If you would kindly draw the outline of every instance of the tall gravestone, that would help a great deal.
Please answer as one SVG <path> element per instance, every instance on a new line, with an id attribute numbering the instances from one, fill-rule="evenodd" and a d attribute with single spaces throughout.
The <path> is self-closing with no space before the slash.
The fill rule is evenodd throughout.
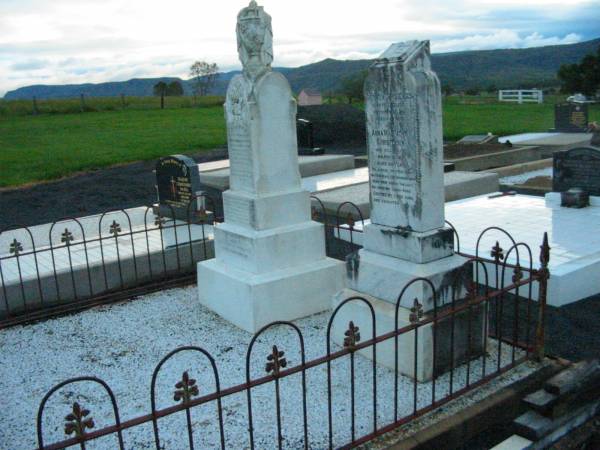
<path id="1" fill-rule="evenodd" d="M 241 10 L 237 19 L 237 37 L 239 58 L 243 66 L 243 73 L 232 78 L 227 91 L 225 108 L 230 166 L 230 189 L 223 194 L 224 222 L 215 228 L 215 259 L 198 264 L 198 285 L 200 302 L 240 328 L 253 332 L 274 320 L 290 320 L 325 310 L 329 307 L 331 295 L 344 285 L 344 272 L 342 263 L 326 257 L 323 226 L 311 220 L 309 192 L 302 190 L 298 165 L 296 127 L 296 105 L 289 84 L 283 75 L 270 69 L 273 58 L 271 17 L 253 0 L 249 6 Z"/>
<path id="2" fill-rule="evenodd" d="M 439 80 L 430 67 L 429 41 L 411 41 L 394 44 L 379 57 L 370 68 L 364 87 L 370 184 L 371 223 L 364 228 L 364 246 L 353 263 L 350 284 L 352 291 L 345 290 L 334 297 L 334 306 L 349 295 L 365 295 L 375 308 L 378 334 L 393 330 L 394 324 L 395 304 L 403 288 L 414 279 L 421 277 L 431 281 L 438 294 L 436 305 L 440 308 L 463 295 L 472 277 L 472 268 L 462 257 L 453 253 L 453 231 L 445 226 L 444 211 L 444 180 L 441 97 Z M 411 345 L 405 342 L 399 355 L 401 371 L 422 380 L 433 377 L 432 327 L 423 327 L 421 333 L 418 370 L 414 373 Z M 419 313 L 428 314 L 434 310 L 433 293 L 428 282 L 420 281 L 411 285 L 405 293 L 400 307 L 399 326 L 409 325 L 415 297 L 419 302 Z M 377 361 L 393 367 L 394 357 L 392 342 L 388 341 L 377 350 Z M 348 320 L 359 316 L 362 305 L 347 308 Z M 467 349 L 459 345 L 455 355 L 459 360 Z M 440 360 L 436 362 L 437 371 L 450 362 Z M 368 318 L 361 329 L 370 327 Z M 341 330 L 335 335 L 341 339 Z M 477 344 L 471 350 L 474 355 Z"/>

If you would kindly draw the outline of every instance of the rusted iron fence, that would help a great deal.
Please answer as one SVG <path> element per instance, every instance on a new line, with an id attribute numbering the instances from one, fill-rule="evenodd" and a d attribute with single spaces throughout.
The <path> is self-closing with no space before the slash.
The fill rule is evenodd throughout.
<path id="1" fill-rule="evenodd" d="M 475 277 L 463 297 L 452 299 L 450 304 L 439 305 L 439 295 L 429 280 L 419 278 L 409 282 L 399 294 L 395 306 L 395 323 L 391 330 L 380 332 L 373 307 L 366 298 L 355 296 L 343 300 L 331 314 L 325 333 L 325 354 L 309 360 L 306 356 L 305 338 L 300 328 L 292 322 L 275 322 L 264 327 L 253 336 L 247 348 L 245 362 L 245 383 L 224 387 L 218 363 L 222 355 L 214 356 L 200 346 L 179 347 L 160 360 L 150 377 L 149 409 L 147 414 L 125 419 L 120 412 L 117 398 L 106 381 L 93 377 L 72 378 L 55 386 L 42 398 L 37 415 L 38 450 L 60 449 L 75 445 L 84 450 L 88 442 L 103 443 L 103 448 L 242 448 L 353 448 L 378 437 L 488 382 L 525 361 L 542 358 L 544 346 L 544 318 L 550 249 L 545 235 L 540 247 L 538 267 L 534 268 L 532 250 L 525 244 L 516 242 L 505 230 L 490 228 L 482 232 L 479 241 L 489 233 L 499 233 L 509 241 L 506 251 L 498 243 L 485 251 L 477 246 L 476 255 L 467 256 Z M 161 387 L 170 386 L 171 405 L 159 407 L 159 379 L 174 358 L 189 357 L 187 365 L 206 369 L 185 369 L 175 378 L 174 371 L 168 371 L 172 379 Z M 105 394 L 111 414 L 99 417 L 94 413 L 103 405 L 91 404 L 89 396 L 79 396 L 80 383 L 92 383 Z M 433 301 L 433 310 L 423 311 L 423 298 L 407 298 L 406 293 L 413 283 L 428 283 Z M 296 345 L 283 347 L 270 333 L 276 328 L 287 328 L 296 338 Z M 420 382 L 407 376 L 417 374 L 426 354 L 433 365 L 431 380 Z M 459 345 L 464 356 L 459 362 L 450 356 L 450 364 L 441 373 L 435 367 L 442 354 L 459 352 Z M 357 232 L 353 219 L 326 224 L 335 231 Z M 67 411 L 47 407 L 58 395 L 74 400 Z M 363 317 L 347 317 L 343 312 L 356 303 L 364 304 Z M 409 323 L 400 324 L 399 313 L 401 308 L 410 310 Z M 142 439 L 128 438 L 134 430 L 144 430 Z M 393 353 L 392 364 L 383 362 L 385 351 Z M 271 351 L 256 355 L 257 342 Z M 393 383 L 382 383 L 385 376 L 392 377 Z M 410 389 L 400 389 L 409 379 Z M 193 419 L 202 410 L 202 420 Z M 357 375 L 359 365 L 366 374 Z M 340 328 L 339 319 L 343 315 L 344 323 Z M 361 330 L 357 323 L 369 325 Z M 265 388 L 271 391 L 265 398 Z M 262 375 L 257 369 L 262 364 Z"/>
<path id="2" fill-rule="evenodd" d="M 33 227 L 11 227 L 0 231 L 0 328 L 93 305 L 127 298 L 178 284 L 194 282 L 197 261 L 213 257 L 212 227 L 218 219 L 209 211 L 214 210 L 214 201 L 202 194 L 191 199 L 187 209 L 187 220 L 177 220 L 173 207 L 164 206 L 169 213 L 163 216 L 158 208 L 151 207 L 108 211 L 100 215 L 84 218 L 67 218 L 45 225 Z M 207 206 L 197 208 L 198 204 Z"/>

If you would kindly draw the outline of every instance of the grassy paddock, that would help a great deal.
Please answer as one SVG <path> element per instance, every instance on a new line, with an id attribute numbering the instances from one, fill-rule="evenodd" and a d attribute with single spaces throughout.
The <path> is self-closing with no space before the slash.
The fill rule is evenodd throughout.
<path id="1" fill-rule="evenodd" d="M 0 119 L 0 186 L 4 187 L 63 177 L 74 172 L 93 169 L 131 161 L 152 159 L 169 154 L 194 152 L 223 145 L 226 140 L 222 107 L 206 107 L 163 110 L 128 110 L 109 112 L 96 112 L 81 114 L 65 114 L 30 116 L 14 116 Z"/>
<path id="2" fill-rule="evenodd" d="M 561 96 L 546 96 L 544 104 L 525 103 L 520 105 L 508 102 L 498 102 L 495 97 L 461 97 L 457 96 L 445 98 L 443 108 L 444 136 L 446 140 L 453 141 L 457 140 L 468 134 L 478 134 L 490 132 L 497 135 L 505 135 L 526 132 L 543 132 L 554 127 L 554 105 L 565 98 Z M 589 121 L 600 121 L 600 105 L 589 105 Z"/>
<path id="3" fill-rule="evenodd" d="M 221 97 L 198 98 L 198 103 L 204 107 L 192 108 L 193 99 L 189 97 L 166 97 L 166 110 L 159 110 L 159 99 L 155 97 L 125 98 L 131 102 L 126 108 L 120 108 L 121 98 L 90 99 L 100 112 L 80 113 L 80 99 L 40 101 L 37 107 L 48 112 L 35 116 L 31 115 L 31 102 L 19 101 L 0 101 L 0 136 L 0 187 L 16 186 L 39 181 L 59 178 L 74 173 L 139 160 L 148 160 L 175 153 L 189 153 L 224 145 L 226 137 Z M 468 134 L 479 134 L 489 132 L 499 135 L 527 132 L 546 131 L 553 126 L 554 104 L 560 97 L 549 97 L 544 104 L 529 104 L 499 103 L 492 97 L 449 97 L 443 100 L 444 139 L 456 140 Z M 600 121 L 600 105 L 590 105 L 590 121 Z"/>
<path id="4" fill-rule="evenodd" d="M 130 109 L 137 110 L 160 109 L 161 97 L 133 97 L 125 96 L 123 97 L 84 97 L 83 106 L 80 98 L 37 100 L 36 104 L 39 114 L 58 114 L 81 113 L 83 108 L 84 112 L 115 111 Z M 164 109 L 220 106 L 224 103 L 224 96 L 204 96 L 195 98 L 188 96 L 168 97 L 164 101 Z M 17 115 L 34 115 L 34 104 L 32 100 L 6 100 L 0 99 L 0 117 L 5 117 Z"/>

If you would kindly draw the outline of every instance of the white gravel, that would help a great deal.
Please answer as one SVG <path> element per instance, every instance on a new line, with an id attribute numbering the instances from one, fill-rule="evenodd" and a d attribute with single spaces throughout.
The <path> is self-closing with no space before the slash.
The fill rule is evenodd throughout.
<path id="1" fill-rule="evenodd" d="M 524 183 L 530 179 L 537 177 L 553 177 L 553 167 L 548 167 L 546 168 L 523 173 L 518 175 L 503 177 L 499 179 L 500 184 L 509 185 L 519 185 Z"/>
<path id="2" fill-rule="evenodd" d="M 164 291 L 124 303 L 96 308 L 69 316 L 0 331 L 0 449 L 27 449 L 36 447 L 36 416 L 39 403 L 49 389 L 67 378 L 85 375 L 99 377 L 108 383 L 116 395 L 122 421 L 150 412 L 150 381 L 153 370 L 162 357 L 179 346 L 194 345 L 206 349 L 217 361 L 222 389 L 244 382 L 246 350 L 252 335 L 234 327 L 199 305 L 194 287 Z M 96 429 L 114 424 L 114 420 L 107 395 L 90 383 L 81 383 L 58 391 L 48 404 L 44 416 L 44 434 L 46 443 L 64 439 L 64 419 L 75 400 L 91 411 Z M 207 359 L 192 353 L 181 353 L 164 365 L 157 379 L 157 408 L 173 405 L 173 389 L 185 369 L 196 380 L 201 395 L 213 392 L 215 384 Z M 311 448 L 327 448 L 328 439 L 326 365 L 306 371 L 309 438 Z M 350 398 L 349 357 L 332 362 L 334 446 L 350 441 Z M 299 448 L 303 445 L 300 373 L 281 381 L 282 417 L 285 448 Z M 251 390 L 256 448 L 276 448 L 276 432 L 274 385 L 270 383 Z M 372 432 L 372 361 L 357 355 L 355 364 L 356 410 L 356 437 Z M 266 357 L 275 343 L 284 352 L 290 368 L 300 362 L 297 338 L 289 329 L 279 328 L 265 335 L 254 347 L 251 368 L 252 377 L 264 376 Z M 246 394 L 227 396 L 223 401 L 226 443 L 228 448 L 244 448 L 249 447 Z M 216 403 L 212 403 L 192 409 L 195 445 L 199 448 L 219 448 Z M 329 312 L 296 321 L 305 339 L 307 361 L 325 355 L 325 333 Z M 184 412 L 159 420 L 161 442 L 166 449 L 187 448 L 186 418 Z M 387 424 L 393 419 L 393 372 L 382 367 L 377 367 L 378 424 Z M 124 431 L 125 446 L 129 449 L 155 448 L 151 423 Z M 399 418 L 412 412 L 413 381 L 401 375 L 399 379 Z M 89 443 L 88 449 L 116 449 L 116 437 L 105 437 Z M 534 370 L 532 366 L 524 365 L 502 377 L 501 384 L 506 384 Z M 431 402 L 431 382 L 418 385 L 418 402 L 421 407 Z M 448 393 L 448 375 L 437 378 L 436 399 Z M 454 391 L 465 384 L 466 367 L 460 367 L 454 372 Z M 495 368 L 496 345 L 490 345 L 487 367 L 489 372 Z M 481 360 L 471 363 L 471 381 L 476 381 L 481 374 Z M 504 345 L 503 361 L 509 362 L 510 350 Z"/>

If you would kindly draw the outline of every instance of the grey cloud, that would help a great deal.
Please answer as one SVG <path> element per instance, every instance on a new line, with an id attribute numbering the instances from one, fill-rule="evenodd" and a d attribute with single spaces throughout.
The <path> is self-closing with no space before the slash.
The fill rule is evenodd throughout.
<path id="1" fill-rule="evenodd" d="M 12 54 L 17 56 L 42 54 L 47 55 L 60 55 L 64 57 L 71 53 L 78 55 L 87 51 L 99 50 L 103 51 L 109 48 L 117 48 L 121 49 L 128 48 L 145 47 L 147 44 L 131 39 L 108 36 L 90 39 L 72 40 L 51 40 L 27 42 L 22 43 L 0 42 L 0 47 L 5 54 Z"/>
<path id="2" fill-rule="evenodd" d="M 29 60 L 15 63 L 10 66 L 11 69 L 17 71 L 29 71 L 38 70 L 46 67 L 50 64 L 47 60 L 37 59 L 31 59 Z"/>

